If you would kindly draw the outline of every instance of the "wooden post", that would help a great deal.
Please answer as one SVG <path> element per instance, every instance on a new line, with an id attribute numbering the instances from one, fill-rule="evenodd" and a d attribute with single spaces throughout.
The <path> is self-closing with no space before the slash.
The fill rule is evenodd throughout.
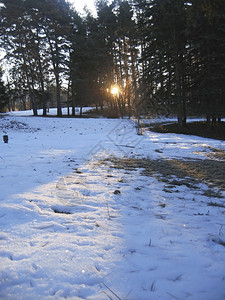
<path id="1" fill-rule="evenodd" d="M 3 135 L 3 139 L 4 143 L 8 143 L 8 135 Z"/>

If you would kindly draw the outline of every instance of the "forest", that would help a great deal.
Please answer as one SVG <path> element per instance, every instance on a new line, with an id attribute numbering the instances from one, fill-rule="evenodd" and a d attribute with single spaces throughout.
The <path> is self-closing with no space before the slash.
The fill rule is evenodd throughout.
<path id="1" fill-rule="evenodd" d="M 188 115 L 204 116 L 209 121 L 220 121 L 225 115 L 225 9 L 224 0 L 195 0 L 191 1 L 175 0 L 115 0 L 111 2 L 104 0 L 96 1 L 97 16 L 93 16 L 87 9 L 85 16 L 81 16 L 66 0 L 0 0 L 0 46 L 5 55 L 1 61 L 0 78 L 0 111 L 32 108 L 35 116 L 39 107 L 44 109 L 42 114 L 46 116 L 48 107 L 57 106 L 57 116 L 62 116 L 62 107 L 72 107 L 72 116 L 75 116 L 75 107 L 96 106 L 96 109 L 108 111 L 108 116 L 115 117 L 149 115 L 176 115 L 180 126 L 184 126 Z"/>

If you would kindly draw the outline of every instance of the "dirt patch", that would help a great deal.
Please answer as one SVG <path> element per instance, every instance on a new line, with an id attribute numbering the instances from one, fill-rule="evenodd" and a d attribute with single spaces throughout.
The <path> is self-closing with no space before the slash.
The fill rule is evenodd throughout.
<path id="1" fill-rule="evenodd" d="M 160 180 L 165 182 L 171 185 L 171 186 L 184 185 L 188 186 L 190 188 L 196 188 L 196 184 L 200 183 L 204 183 L 211 187 L 217 187 L 220 191 L 225 191 L 225 161 L 221 161 L 208 159 L 200 160 L 185 160 L 173 159 L 169 160 L 133 159 L 121 159 L 114 158 L 110 159 L 112 166 L 110 167 L 128 170 L 142 169 L 141 174 L 148 176 L 153 176 Z"/>
<path id="2" fill-rule="evenodd" d="M 214 139 L 225 140 L 225 122 L 218 122 L 216 123 L 212 126 L 208 126 L 207 122 L 200 121 L 198 122 L 193 122 L 187 123 L 185 127 L 181 128 L 179 127 L 177 123 L 167 124 L 153 124 L 150 126 L 150 130 L 155 132 L 162 133 L 174 133 L 191 135 L 195 135 Z"/>

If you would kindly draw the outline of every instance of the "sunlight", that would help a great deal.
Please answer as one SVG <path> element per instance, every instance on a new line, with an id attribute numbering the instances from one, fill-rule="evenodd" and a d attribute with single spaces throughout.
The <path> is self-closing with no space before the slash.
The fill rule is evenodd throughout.
<path id="1" fill-rule="evenodd" d="M 113 86 L 111 89 L 111 93 L 113 96 L 117 96 L 119 93 L 119 88 L 117 86 Z"/>

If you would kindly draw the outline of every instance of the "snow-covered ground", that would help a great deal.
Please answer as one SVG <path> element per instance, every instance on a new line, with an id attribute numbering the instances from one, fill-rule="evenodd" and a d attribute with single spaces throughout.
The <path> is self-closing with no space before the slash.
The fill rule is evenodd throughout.
<path id="1" fill-rule="evenodd" d="M 14 116 L 32 116 L 33 114 L 33 110 L 25 110 L 27 111 L 8 112 L 7 115 Z M 57 114 L 57 109 L 53 108 L 51 108 L 47 110 L 47 115 L 52 116 L 56 116 Z M 90 111 L 96 108 L 92 107 L 83 107 L 82 110 L 83 113 Z M 64 115 L 64 116 L 68 114 L 68 108 L 66 107 L 64 107 L 60 110 L 62 111 L 62 115 Z M 43 113 L 43 109 L 38 109 L 38 114 L 40 117 Z M 80 113 L 80 108 L 76 108 L 75 111 L 78 116 Z M 72 113 L 72 109 L 70 106 L 69 110 L 70 116 Z"/>
<path id="2" fill-rule="evenodd" d="M 150 176 L 143 172 L 143 168 L 126 168 L 122 162 L 124 158 L 137 159 L 148 158 L 152 160 L 190 159 L 205 160 L 206 156 L 213 148 L 225 150 L 225 142 L 197 137 L 172 134 L 161 134 L 145 131 L 143 135 L 137 135 L 134 121 L 114 119 L 69 119 L 30 117 L 20 112 L 0 117 L 0 132 L 9 136 L 9 142 L 4 144 L 1 136 L 0 150 L 0 299 L 127 299 L 131 300 L 158 299 L 194 299 L 198 300 L 225 299 L 225 214 L 224 201 L 225 193 L 200 182 L 194 186 L 178 185 L 172 187 L 155 173 Z M 212 207 L 209 203 L 219 204 Z M 220 192 L 220 198 L 215 196 Z"/>

